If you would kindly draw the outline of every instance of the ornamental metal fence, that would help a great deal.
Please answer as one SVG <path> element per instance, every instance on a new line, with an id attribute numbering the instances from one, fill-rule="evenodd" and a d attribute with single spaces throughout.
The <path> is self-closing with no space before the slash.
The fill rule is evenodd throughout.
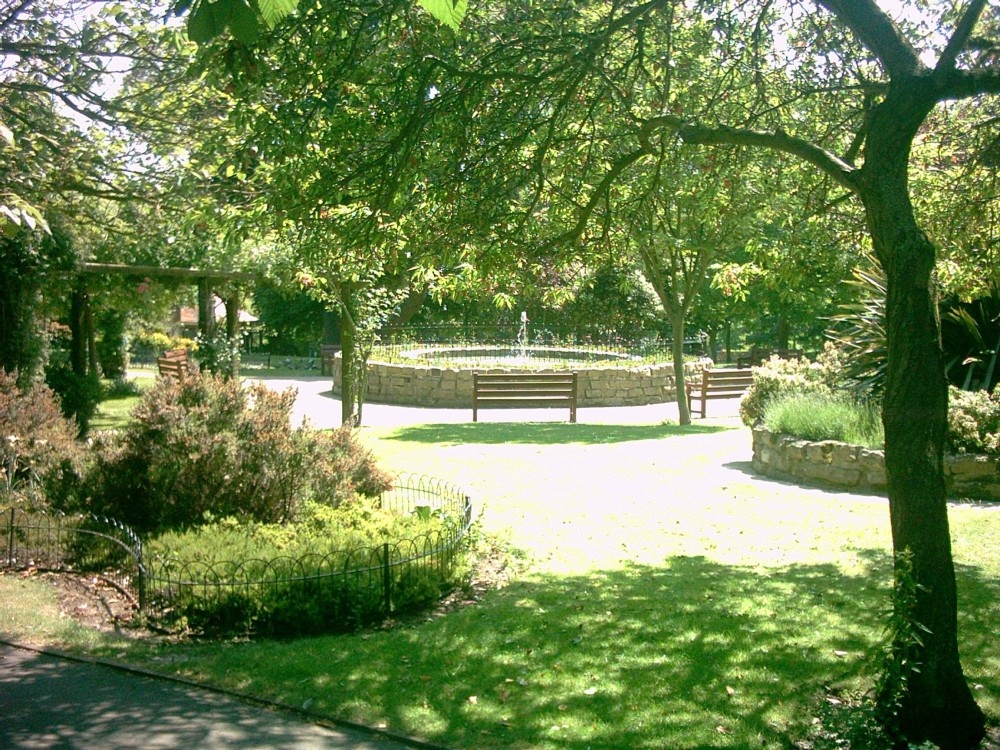
<path id="1" fill-rule="evenodd" d="M 594 327 L 543 326 L 526 322 L 521 324 L 479 325 L 447 324 L 391 327 L 380 331 L 372 358 L 398 362 L 411 358 L 410 351 L 424 347 L 468 349 L 474 352 L 478 348 L 495 349 L 498 354 L 516 355 L 523 349 L 548 349 L 553 351 L 551 358 L 557 362 L 565 357 L 559 355 L 558 350 L 573 350 L 577 355 L 593 353 L 595 361 L 601 359 L 601 353 L 623 358 L 637 357 L 649 360 L 667 360 L 671 355 L 672 340 L 653 334 L 645 334 L 638 336 L 624 336 L 615 331 Z M 696 352 L 704 346 L 703 338 L 698 336 L 685 340 L 685 352 Z M 542 360 L 548 355 L 544 352 L 535 352 L 531 355 Z"/>
<path id="2" fill-rule="evenodd" d="M 74 572 L 96 575 L 116 587 L 129 597 L 138 608 L 142 603 L 142 542 L 130 528 L 112 519 L 92 515 L 48 513 L 28 508 L 10 507 L 0 512 L 0 568 L 11 570 L 40 570 Z"/>
<path id="3" fill-rule="evenodd" d="M 142 542 L 127 528 L 113 521 L 87 516 L 63 516 L 12 508 L 4 513 L 2 568 L 96 571 L 131 596 L 140 611 L 151 620 L 175 627 L 184 626 L 203 631 L 236 631 L 289 634 L 351 628 L 438 599 L 444 583 L 453 582 L 460 550 L 472 522 L 471 500 L 463 491 L 444 481 L 417 475 L 399 475 L 381 498 L 382 509 L 438 521 L 433 530 L 409 539 L 388 541 L 367 547 L 290 557 L 213 562 L 179 561 L 168 554 L 144 555 Z"/>

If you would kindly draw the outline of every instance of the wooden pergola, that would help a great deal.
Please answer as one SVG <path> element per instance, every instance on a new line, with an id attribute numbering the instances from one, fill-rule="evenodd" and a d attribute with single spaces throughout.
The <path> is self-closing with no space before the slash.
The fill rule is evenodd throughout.
<path id="1" fill-rule="evenodd" d="M 226 311 L 226 335 L 230 343 L 239 339 L 239 315 L 243 293 L 240 282 L 248 283 L 257 280 L 254 274 L 243 272 L 155 266 L 99 263 L 84 263 L 79 266 L 78 281 L 74 288 L 70 312 L 71 346 L 70 358 L 73 371 L 84 376 L 90 368 L 97 371 L 97 358 L 94 331 L 86 279 L 94 275 L 134 277 L 138 283 L 146 279 L 198 285 L 198 325 L 200 334 L 207 338 L 214 334 L 216 324 L 213 294 L 218 295 L 223 301 Z M 220 293 L 215 287 L 223 282 L 227 288 Z"/>

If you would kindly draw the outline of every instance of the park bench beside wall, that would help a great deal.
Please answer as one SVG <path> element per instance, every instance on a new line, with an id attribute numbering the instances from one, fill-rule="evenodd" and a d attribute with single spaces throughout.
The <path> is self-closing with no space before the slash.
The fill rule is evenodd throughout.
<path id="1" fill-rule="evenodd" d="M 477 422 L 479 408 L 531 408 L 569 406 L 570 423 L 575 423 L 577 415 L 577 371 L 535 373 L 523 372 L 487 373 L 473 372 L 473 422 Z"/>
<path id="2" fill-rule="evenodd" d="M 753 376 L 751 370 L 715 369 L 707 368 L 701 371 L 701 376 L 693 382 L 686 382 L 686 388 L 689 411 L 694 414 L 693 401 L 701 402 L 699 411 L 702 418 L 706 417 L 708 400 L 742 397 L 753 382 Z"/>

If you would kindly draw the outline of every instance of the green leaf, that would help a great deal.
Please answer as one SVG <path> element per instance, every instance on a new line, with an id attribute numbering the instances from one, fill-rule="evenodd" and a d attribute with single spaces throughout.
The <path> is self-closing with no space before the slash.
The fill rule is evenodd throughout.
<path id="1" fill-rule="evenodd" d="M 419 0 L 420 5 L 433 17 L 438 21 L 443 24 L 457 30 L 467 11 L 467 0 Z"/>
<path id="2" fill-rule="evenodd" d="M 215 3 L 200 2 L 188 21 L 188 37 L 197 44 L 203 44 L 209 42 L 224 31 L 225 25 L 224 21 L 220 24 L 217 19 L 218 13 Z"/>
<path id="3" fill-rule="evenodd" d="M 254 44 L 260 37 L 260 25 L 254 10 L 243 2 L 239 2 L 232 5 L 229 15 L 229 26 L 234 37 L 239 41 L 247 45 Z"/>
<path id="4" fill-rule="evenodd" d="M 258 5 L 262 18 L 269 28 L 273 26 L 295 10 L 298 4 L 298 0 L 258 0 Z"/>

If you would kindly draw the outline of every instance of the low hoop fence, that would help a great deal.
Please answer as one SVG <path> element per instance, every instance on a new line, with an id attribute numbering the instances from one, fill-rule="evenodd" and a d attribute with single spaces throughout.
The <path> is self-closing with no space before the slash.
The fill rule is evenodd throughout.
<path id="1" fill-rule="evenodd" d="M 472 522 L 471 500 L 463 491 L 439 479 L 405 474 L 394 479 L 393 487 L 381 496 L 382 509 L 433 521 L 433 530 L 411 538 L 388 541 L 366 547 L 288 557 L 205 562 L 172 559 L 169 554 L 144 557 L 142 544 L 125 526 L 110 524 L 133 543 L 118 542 L 114 559 L 105 550 L 104 575 L 108 575 L 114 560 L 118 586 L 126 587 L 147 619 L 169 629 L 187 628 L 206 633 L 251 633 L 269 635 L 295 635 L 353 629 L 391 615 L 431 604 L 456 583 L 460 548 Z M 7 568 L 45 561 L 47 568 L 74 570 L 102 558 L 98 553 L 88 551 L 86 557 L 75 556 L 87 547 L 79 535 L 115 541 L 111 533 L 85 530 L 86 523 L 69 523 L 66 518 L 11 510 L 4 538 L 18 540 L 16 547 L 7 542 L 3 562 Z"/>
<path id="2" fill-rule="evenodd" d="M 382 494 L 381 507 L 397 514 L 437 520 L 433 530 L 418 536 L 356 549 L 291 557 L 214 562 L 180 561 L 165 557 L 145 561 L 145 582 L 149 616 L 165 623 L 211 633 L 244 632 L 271 635 L 291 635 L 352 629 L 396 613 L 428 604 L 439 598 L 444 590 L 453 585 L 460 545 L 472 521 L 471 501 L 462 491 L 439 479 L 403 474 L 394 480 L 392 489 Z"/>
<path id="3" fill-rule="evenodd" d="M 9 507 L 0 512 L 0 570 L 35 570 L 83 573 L 99 577 L 120 590 L 139 608 L 142 603 L 142 542 L 130 528 L 113 519 L 93 515 L 52 513 L 19 507 Z"/>
<path id="4" fill-rule="evenodd" d="M 551 326 L 531 323 L 515 324 L 475 325 L 451 324 L 399 326 L 383 329 L 380 333 L 371 358 L 392 362 L 408 361 L 407 351 L 424 347 L 466 349 L 474 352 L 478 349 L 487 348 L 501 354 L 516 355 L 521 348 L 549 349 L 557 353 L 550 357 L 542 351 L 531 355 L 543 364 L 547 357 L 558 363 L 558 350 L 572 351 L 578 356 L 593 353 L 595 359 L 602 359 L 601 355 L 625 358 L 636 356 L 652 360 L 668 359 L 671 351 L 671 341 L 655 335 L 629 337 L 601 328 L 582 329 L 565 326 Z"/>

